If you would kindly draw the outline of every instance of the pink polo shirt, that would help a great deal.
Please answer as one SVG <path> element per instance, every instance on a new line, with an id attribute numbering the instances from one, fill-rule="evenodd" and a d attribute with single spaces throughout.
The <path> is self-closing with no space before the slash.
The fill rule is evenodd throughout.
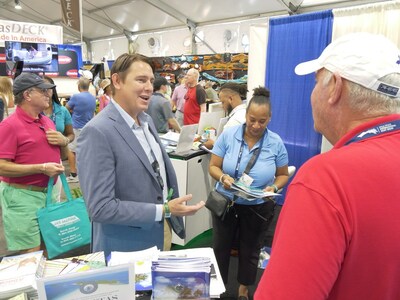
<path id="1" fill-rule="evenodd" d="M 46 137 L 45 131 L 50 128 L 55 129 L 54 123 L 47 117 L 39 114 L 39 119 L 35 119 L 30 116 L 21 108 L 17 107 L 15 113 L 11 115 L 0 123 L 0 159 L 7 159 L 18 164 L 40 164 L 48 162 L 60 163 L 60 148 L 49 144 Z M 46 187 L 49 179 L 48 175 L 40 174 L 18 177 L 0 177 L 0 180 L 9 183 L 14 183 Z"/>

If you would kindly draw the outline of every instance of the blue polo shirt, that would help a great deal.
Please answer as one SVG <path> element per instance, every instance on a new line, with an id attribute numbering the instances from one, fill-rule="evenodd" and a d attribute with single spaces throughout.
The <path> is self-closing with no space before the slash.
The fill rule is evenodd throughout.
<path id="1" fill-rule="evenodd" d="M 288 156 L 287 151 L 280 137 L 274 132 L 268 130 L 264 135 L 262 149 L 256 162 L 248 175 L 255 180 L 250 186 L 263 189 L 267 186 L 273 184 L 277 167 L 288 165 Z M 235 171 L 243 138 L 243 125 L 239 125 L 224 129 L 222 133 L 215 142 L 212 152 L 216 155 L 223 158 L 223 173 L 228 174 L 235 179 Z M 241 177 L 254 151 L 260 147 L 260 139 L 250 151 L 246 142 L 243 142 L 243 152 L 239 163 L 239 167 L 237 179 Z M 236 201 L 237 204 L 252 205 L 264 203 L 264 199 L 259 199 L 251 201 L 239 197 Z M 228 190 L 224 189 L 222 184 L 218 182 L 216 186 L 217 191 L 233 199 L 233 190 Z"/>
<path id="2" fill-rule="evenodd" d="M 73 128 L 78 129 L 83 128 L 86 124 L 88 122 L 93 118 L 96 106 L 96 99 L 93 95 L 86 91 L 81 93 L 75 94 L 71 97 L 67 104 L 67 106 L 73 110 L 72 115 L 72 120 Z"/>

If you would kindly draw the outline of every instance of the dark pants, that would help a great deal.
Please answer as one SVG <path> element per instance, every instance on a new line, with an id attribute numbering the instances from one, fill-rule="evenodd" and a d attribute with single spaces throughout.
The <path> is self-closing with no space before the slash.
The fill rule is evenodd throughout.
<path id="1" fill-rule="evenodd" d="M 224 221 L 212 214 L 213 228 L 213 248 L 224 283 L 227 283 L 231 249 L 236 233 L 238 233 L 239 239 L 238 251 L 239 253 L 238 257 L 239 259 L 237 279 L 239 283 L 247 286 L 255 283 L 257 272 L 257 267 L 260 250 L 267 229 L 273 215 L 275 203 L 271 200 L 259 205 L 234 205 L 225 216 Z"/>
<path id="2" fill-rule="evenodd" d="M 282 207 L 282 205 L 277 205 L 275 206 L 274 215 L 269 226 L 268 227 L 263 243 L 263 246 L 272 247 L 272 244 L 276 228 L 277 223 Z"/>

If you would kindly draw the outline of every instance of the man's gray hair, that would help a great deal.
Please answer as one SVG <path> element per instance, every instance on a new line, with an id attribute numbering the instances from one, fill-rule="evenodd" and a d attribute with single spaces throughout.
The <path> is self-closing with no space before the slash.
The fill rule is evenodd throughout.
<path id="1" fill-rule="evenodd" d="M 349 96 L 349 104 L 351 108 L 362 113 L 369 115 L 391 114 L 396 113 L 400 113 L 400 98 L 396 98 L 385 95 L 367 88 L 356 83 L 350 81 L 343 78 L 347 84 L 348 88 Z M 381 78 L 379 80 L 388 84 L 400 87 L 400 74 L 396 73 L 392 73 Z M 325 72 L 323 80 L 323 84 L 327 84 L 333 75 L 330 71 L 325 69 Z"/>
<path id="2" fill-rule="evenodd" d="M 21 104 L 24 100 L 24 93 L 26 90 L 19 92 L 18 94 L 14 95 L 14 104 L 17 105 Z"/>

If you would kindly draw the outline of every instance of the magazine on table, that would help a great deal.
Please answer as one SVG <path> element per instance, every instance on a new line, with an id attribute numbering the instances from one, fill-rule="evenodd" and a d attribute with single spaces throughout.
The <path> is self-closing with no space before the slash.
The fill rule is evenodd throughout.
<path id="1" fill-rule="evenodd" d="M 210 282 L 211 260 L 209 257 L 179 257 L 166 256 L 162 257 L 159 257 L 158 260 L 152 262 L 152 279 L 153 291 L 152 296 L 154 300 L 163 299 L 210 299 Z"/>
<path id="2" fill-rule="evenodd" d="M 271 197 L 280 196 L 282 195 L 277 193 L 271 192 L 267 192 L 262 189 L 249 186 L 246 185 L 238 180 L 233 183 L 232 182 L 231 189 L 238 191 L 237 192 L 237 196 L 244 198 L 250 201 L 260 198 Z"/>
<path id="3" fill-rule="evenodd" d="M 33 252 L 19 255 L 4 257 L 0 264 L 0 299 L 8 299 L 23 293 L 33 292 L 37 290 L 36 279 L 42 277 L 44 268 L 45 259 L 43 255 L 43 251 Z"/>

